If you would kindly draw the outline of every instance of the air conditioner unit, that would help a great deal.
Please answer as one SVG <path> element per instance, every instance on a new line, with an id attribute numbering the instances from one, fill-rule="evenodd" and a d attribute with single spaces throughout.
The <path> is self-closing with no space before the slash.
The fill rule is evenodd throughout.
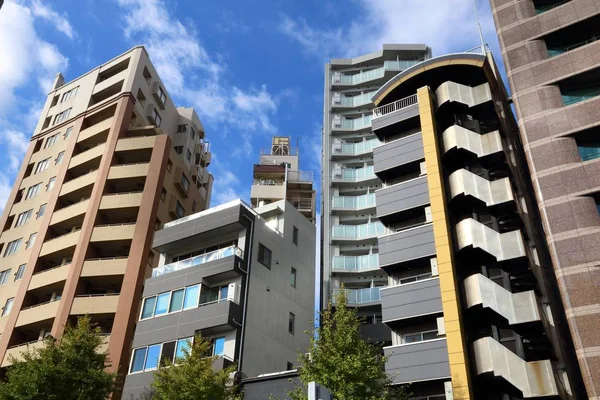
<path id="1" fill-rule="evenodd" d="M 228 286 L 227 300 L 233 301 L 237 303 L 239 299 L 238 298 L 238 292 L 236 283 L 230 283 Z"/>

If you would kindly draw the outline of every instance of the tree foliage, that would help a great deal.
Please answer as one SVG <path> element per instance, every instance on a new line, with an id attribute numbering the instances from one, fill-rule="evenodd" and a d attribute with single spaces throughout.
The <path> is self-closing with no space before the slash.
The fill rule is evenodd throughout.
<path id="1" fill-rule="evenodd" d="M 220 370 L 213 368 L 213 362 L 217 360 L 219 356 L 206 356 L 211 353 L 212 344 L 201 336 L 197 334 L 189 350 L 184 348 L 184 356 L 175 360 L 176 366 L 167 361 L 155 372 L 152 387 L 152 393 L 149 397 L 154 400 L 195 400 L 199 399 L 224 400 L 236 398 L 238 389 L 231 378 L 236 370 L 235 364 Z"/>
<path id="2" fill-rule="evenodd" d="M 93 327 L 89 317 L 85 316 L 78 319 L 76 327 L 67 326 L 60 341 L 50 337 L 46 338 L 43 346 L 37 349 L 23 351 L 19 359 L 12 358 L 12 365 L 8 368 L 6 379 L 0 383 L 0 400 L 105 400 L 114 389 L 116 375 L 106 370 L 110 366 L 107 353 L 99 353 L 95 350 L 103 343 L 103 339 L 99 334 L 101 329 Z"/>
<path id="3" fill-rule="evenodd" d="M 362 338 L 360 331 L 361 321 L 357 314 L 356 309 L 347 307 L 347 295 L 342 289 L 335 297 L 335 311 L 330 301 L 327 308 L 320 315 L 320 325 L 316 332 L 311 339 L 310 353 L 299 355 L 299 376 L 304 387 L 314 381 L 328 389 L 336 400 L 384 400 L 395 399 L 402 400 L 408 398 L 403 388 L 391 386 L 393 379 L 387 375 L 384 368 L 386 360 L 379 346 L 369 343 Z M 307 397 L 302 387 L 297 387 L 289 396 L 294 400 L 306 400 Z"/>

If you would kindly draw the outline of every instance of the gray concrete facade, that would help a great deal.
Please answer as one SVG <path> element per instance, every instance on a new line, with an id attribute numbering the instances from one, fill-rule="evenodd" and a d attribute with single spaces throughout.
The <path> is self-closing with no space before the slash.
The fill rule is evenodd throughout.
<path id="1" fill-rule="evenodd" d="M 436 254 L 432 224 L 426 224 L 421 226 L 382 236 L 378 238 L 380 264 L 382 267 L 432 256 Z"/>
<path id="2" fill-rule="evenodd" d="M 383 144 L 373 150 L 374 161 L 374 170 L 376 174 L 380 173 L 384 171 L 423 159 L 424 157 L 422 137 L 420 133 L 407 136 L 406 137 Z"/>
<path id="3" fill-rule="evenodd" d="M 450 379 L 450 372 L 448 356 L 448 351 L 445 338 L 423 342 L 412 343 L 406 345 L 386 347 L 384 350 L 385 356 L 389 358 L 386 367 L 386 371 L 394 377 L 394 382 L 398 384 L 433 380 Z"/>
<path id="4" fill-rule="evenodd" d="M 380 218 L 384 216 L 422 206 L 429 204 L 429 192 L 426 177 L 422 176 L 408 181 L 378 189 L 376 192 L 376 203 L 377 217 Z"/>
<path id="5" fill-rule="evenodd" d="M 439 279 L 437 277 L 425 280 L 419 281 L 408 284 L 393 286 L 381 290 L 382 315 L 384 323 L 435 314 L 442 314 L 442 306 Z"/>

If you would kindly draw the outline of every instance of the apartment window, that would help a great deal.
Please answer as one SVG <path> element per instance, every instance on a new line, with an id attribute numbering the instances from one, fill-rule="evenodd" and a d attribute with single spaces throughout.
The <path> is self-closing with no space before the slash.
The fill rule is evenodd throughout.
<path id="1" fill-rule="evenodd" d="M 152 117 L 154 121 L 154 125 L 157 127 L 160 127 L 162 120 L 162 119 L 156 109 L 153 109 Z"/>
<path id="2" fill-rule="evenodd" d="M 143 74 L 143 76 L 148 85 L 150 85 L 152 78 L 151 74 L 150 73 L 147 68 L 148 67 L 144 67 Z"/>
<path id="3" fill-rule="evenodd" d="M 39 173 L 45 170 L 49 167 L 50 158 L 48 158 L 38 162 L 34 171 L 34 175 L 35 174 Z"/>
<path id="4" fill-rule="evenodd" d="M 193 127 L 190 130 L 190 135 L 193 141 L 195 139 L 196 135 L 196 133 Z"/>
<path id="5" fill-rule="evenodd" d="M 186 149 L 186 157 L 187 161 L 191 161 L 192 154 L 190 150 L 188 149 Z"/>
<path id="6" fill-rule="evenodd" d="M 174 146 L 174 149 L 177 154 L 182 154 L 183 150 L 183 146 Z"/>
<path id="7" fill-rule="evenodd" d="M 292 267 L 291 269 L 290 282 L 291 286 L 295 288 L 296 288 L 297 275 L 297 271 L 296 269 Z"/>
<path id="8" fill-rule="evenodd" d="M 194 199 L 192 202 L 192 208 L 191 206 L 192 212 L 196 212 L 197 203 Z"/>
<path id="9" fill-rule="evenodd" d="M 167 194 L 167 192 L 165 188 L 164 190 L 164 186 L 161 191 L 161 193 L 160 197 L 162 201 L 165 201 Z"/>
<path id="10" fill-rule="evenodd" d="M 438 330 L 430 330 L 432 331 L 427 331 L 408 334 L 402 336 L 402 343 L 405 344 L 418 342 L 436 339 L 438 338 Z"/>
<path id="11" fill-rule="evenodd" d="M 159 99 L 163 105 L 166 104 L 166 95 L 161 87 L 159 85 L 158 90 L 158 95 Z"/>
<path id="12" fill-rule="evenodd" d="M 64 93 L 63 94 L 61 98 L 60 103 L 64 102 L 76 96 L 78 92 L 79 86 L 76 87 Z"/>
<path id="13" fill-rule="evenodd" d="M 55 144 L 56 141 L 59 134 L 55 134 L 47 138 L 45 143 L 43 147 L 45 149 L 50 147 Z"/>
<path id="14" fill-rule="evenodd" d="M 176 206 L 175 213 L 178 218 L 181 218 L 185 216 L 185 210 L 181 203 L 180 203 L 178 199 L 176 202 Z"/>
<path id="15" fill-rule="evenodd" d="M 181 311 L 183 306 L 184 297 L 185 291 L 185 289 L 180 289 L 172 292 L 171 291 L 171 296 L 169 308 L 169 312 L 174 312 Z"/>
<path id="16" fill-rule="evenodd" d="M 18 215 L 17 220 L 15 224 L 15 227 L 18 227 L 23 225 L 28 222 L 32 214 L 33 209 L 30 209 Z"/>
<path id="17" fill-rule="evenodd" d="M 46 186 L 46 191 L 51 191 L 55 185 L 56 177 L 52 177 L 51 179 L 50 177 L 48 184 Z"/>
<path id="18" fill-rule="evenodd" d="M 218 337 L 220 338 L 215 338 L 213 342 L 213 356 L 221 356 L 221 358 L 224 354 L 225 337 Z"/>
<path id="19" fill-rule="evenodd" d="M 14 281 L 16 281 L 21 280 L 24 274 L 26 266 L 26 264 L 21 264 L 18 268 L 17 273 L 16 271 Z"/>
<path id="20" fill-rule="evenodd" d="M 129 373 L 135 373 L 147 371 L 151 371 L 157 369 L 159 365 L 164 363 L 166 360 L 175 361 L 184 357 L 186 353 L 190 351 L 191 345 L 193 338 L 189 337 L 173 341 L 166 342 L 135 349 L 134 349 L 130 367 Z"/>
<path id="21" fill-rule="evenodd" d="M 270 269 L 271 267 L 272 252 L 267 247 L 260 243 L 259 242 L 258 257 L 258 261 L 266 267 Z"/>
<path id="22" fill-rule="evenodd" d="M 41 186 L 41 182 L 37 184 L 32 186 L 28 188 L 28 189 L 25 196 L 25 200 L 35 197 L 39 192 Z"/>
<path id="23" fill-rule="evenodd" d="M 45 209 L 46 211 L 47 204 L 42 204 L 39 209 L 37 213 L 36 214 L 36 219 L 42 218 L 45 213 Z"/>
<path id="24" fill-rule="evenodd" d="M 143 302 L 140 320 L 147 319 L 175 312 L 199 307 L 200 285 L 198 284 L 168 292 L 158 294 L 158 295 L 145 298 Z"/>
<path id="25" fill-rule="evenodd" d="M 293 363 L 289 362 L 287 362 L 286 370 L 288 371 L 292 371 L 294 368 L 294 367 Z"/>
<path id="26" fill-rule="evenodd" d="M 22 238 L 19 238 L 8 243 L 8 244 L 4 253 L 4 257 L 10 256 L 11 255 L 17 252 L 22 242 Z"/>
<path id="27" fill-rule="evenodd" d="M 295 333 L 295 314 L 294 314 L 290 312 L 289 315 L 288 330 L 290 334 L 294 335 Z"/>
<path id="28" fill-rule="evenodd" d="M 55 165 L 57 165 L 61 163 L 64 157 L 64 151 L 60 151 L 62 152 L 58 153 L 57 158 L 55 160 Z"/>
<path id="29" fill-rule="evenodd" d="M 7 299 L 7 300 L 4 307 L 3 307 L 1 316 L 5 316 L 9 314 L 12 308 L 14 302 L 14 298 L 15 297 Z"/>
<path id="30" fill-rule="evenodd" d="M 63 136 L 65 141 L 66 140 L 70 137 L 70 136 L 72 132 L 73 128 L 72 127 L 68 127 L 70 128 L 67 128 Z"/>
<path id="31" fill-rule="evenodd" d="M 298 240 L 299 232 L 298 228 L 294 226 L 293 229 L 293 243 L 296 245 L 298 245 Z"/>
<path id="32" fill-rule="evenodd" d="M 25 249 L 28 249 L 32 247 L 35 242 L 35 240 L 37 236 L 37 231 L 36 233 L 32 233 L 26 243 L 26 245 Z"/>
<path id="33" fill-rule="evenodd" d="M 181 176 L 180 183 L 185 192 L 187 193 L 189 189 L 189 185 L 190 183 L 186 176 L 183 173 Z"/>
<path id="34" fill-rule="evenodd" d="M 72 108 L 68 108 L 70 109 L 65 110 L 54 117 L 54 120 L 53 125 L 57 124 L 63 121 L 68 119 L 70 115 Z"/>
<path id="35" fill-rule="evenodd" d="M 182 124 L 178 125 L 177 133 L 181 133 L 186 131 L 187 129 L 187 125 L 185 124 Z"/>
<path id="36" fill-rule="evenodd" d="M 1 271 L 0 274 L 0 285 L 2 285 L 6 284 L 11 273 L 12 269 L 6 269 L 8 270 Z"/>

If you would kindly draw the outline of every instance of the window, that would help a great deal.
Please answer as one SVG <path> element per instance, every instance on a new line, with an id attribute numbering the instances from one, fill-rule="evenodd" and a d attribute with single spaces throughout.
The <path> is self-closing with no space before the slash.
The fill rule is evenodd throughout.
<path id="1" fill-rule="evenodd" d="M 294 368 L 293 363 L 289 362 L 287 362 L 286 370 L 289 371 L 293 370 Z"/>
<path id="2" fill-rule="evenodd" d="M 174 146 L 174 149 L 177 154 L 182 154 L 183 150 L 183 146 Z"/>
<path id="3" fill-rule="evenodd" d="M 196 135 L 196 133 L 193 127 L 190 130 L 190 135 L 193 141 L 195 139 Z"/>
<path id="4" fill-rule="evenodd" d="M 67 128 L 63 136 L 65 141 L 66 140 L 70 137 L 70 136 L 72 132 L 73 128 L 72 127 L 68 127 L 70 128 Z"/>
<path id="5" fill-rule="evenodd" d="M 294 226 L 293 229 L 293 243 L 296 245 L 298 245 L 298 240 L 299 232 L 298 228 Z"/>
<path id="6" fill-rule="evenodd" d="M 186 149 L 186 157 L 187 161 L 191 161 L 192 154 L 190 150 L 188 149 Z"/>
<path id="7" fill-rule="evenodd" d="M 430 331 L 426 331 L 403 335 L 402 339 L 402 343 L 405 344 L 418 342 L 430 340 L 438 338 L 438 330 L 432 330 Z"/>
<path id="8" fill-rule="evenodd" d="M 169 313 L 177 312 L 198 307 L 200 290 L 200 284 L 187 287 L 145 298 L 143 302 L 141 313 L 140 320 L 151 318 Z"/>
<path id="9" fill-rule="evenodd" d="M 66 92 L 64 92 L 61 98 L 60 103 L 64 102 L 70 99 L 75 97 L 77 94 L 79 86 L 76 87 Z"/>
<path id="10" fill-rule="evenodd" d="M 69 118 L 71 112 L 71 108 L 70 108 L 66 110 L 65 110 L 54 117 L 53 125 L 54 125 L 63 121 Z"/>
<path id="11" fill-rule="evenodd" d="M 162 120 L 156 109 L 153 109 L 152 118 L 153 118 L 155 127 L 160 127 Z"/>
<path id="12" fill-rule="evenodd" d="M 191 350 L 192 338 L 188 338 L 184 339 L 179 339 L 177 342 L 175 353 L 175 361 L 176 361 L 185 357 L 187 353 Z"/>
<path id="13" fill-rule="evenodd" d="M 55 160 L 55 165 L 57 165 L 61 163 L 64 157 L 64 151 L 60 151 L 62 152 L 58 153 L 57 158 Z"/>
<path id="14" fill-rule="evenodd" d="M 168 293 L 163 293 L 158 295 L 157 298 L 157 302 L 155 311 L 155 315 L 157 316 L 165 314 L 169 311 L 168 310 L 170 299 L 170 292 L 166 292 Z"/>
<path id="15" fill-rule="evenodd" d="M 42 204 L 39 209 L 37 213 L 36 214 L 36 219 L 42 218 L 45 213 L 45 209 L 46 211 L 47 204 Z"/>
<path id="16" fill-rule="evenodd" d="M 197 203 L 194 199 L 192 202 L 192 208 L 191 206 L 192 212 L 196 212 Z"/>
<path id="17" fill-rule="evenodd" d="M 173 165 L 171 160 L 168 160 L 167 165 L 167 171 L 170 173 L 172 171 L 172 167 Z"/>
<path id="18" fill-rule="evenodd" d="M 22 238 L 20 238 L 13 241 L 9 242 L 4 253 L 4 257 L 10 256 L 11 255 L 17 252 L 21 244 L 22 240 Z"/>
<path id="19" fill-rule="evenodd" d="M 12 269 L 8 269 L 1 272 L 0 273 L 0 285 L 4 285 L 8 281 L 8 277 L 10 276 Z"/>
<path id="20" fill-rule="evenodd" d="M 289 315 L 288 330 L 290 334 L 294 335 L 295 331 L 295 316 L 294 314 L 290 312 Z"/>
<path id="21" fill-rule="evenodd" d="M 147 348 L 143 348 L 139 349 L 135 349 L 133 355 L 131 364 L 130 373 L 141 372 L 144 368 L 144 364 L 146 353 Z"/>
<path id="22" fill-rule="evenodd" d="M 52 177 L 51 179 L 50 177 L 48 184 L 46 186 L 46 191 L 51 191 L 53 189 L 56 179 L 56 177 Z"/>
<path id="23" fill-rule="evenodd" d="M 15 227 L 18 227 L 23 225 L 28 222 L 32 214 L 33 209 L 30 209 L 18 215 L 17 220 L 15 224 Z"/>
<path id="24" fill-rule="evenodd" d="M 186 354 L 190 351 L 193 338 L 191 337 L 152 345 L 145 347 L 134 349 L 130 367 L 129 373 L 134 373 L 154 370 L 158 368 L 158 366 L 168 360 L 176 362 L 186 356 Z"/>
<path id="25" fill-rule="evenodd" d="M 176 202 L 176 206 L 175 213 L 178 218 L 181 218 L 185 216 L 185 210 L 179 201 L 178 199 Z"/>
<path id="26" fill-rule="evenodd" d="M 266 247 L 263 244 L 259 243 L 258 256 L 258 261 L 265 266 L 270 269 L 271 268 L 271 264 L 272 252 Z"/>
<path id="27" fill-rule="evenodd" d="M 198 307 L 199 298 L 200 290 L 200 285 L 196 285 L 185 288 L 185 296 L 183 305 L 183 309 L 185 310 L 193 308 Z"/>
<path id="28" fill-rule="evenodd" d="M 24 199 L 26 200 L 35 197 L 39 192 L 39 190 L 41 186 L 41 183 L 39 183 L 30 187 L 29 187 L 27 191 Z"/>
<path id="29" fill-rule="evenodd" d="M 165 188 L 164 190 L 164 186 L 161 191 L 161 193 L 160 197 L 162 201 L 165 201 L 167 194 L 167 192 Z"/>
<path id="30" fill-rule="evenodd" d="M 151 74 L 150 73 L 147 68 L 148 67 L 144 67 L 143 74 L 143 76 L 148 85 L 150 85 L 152 78 Z"/>
<path id="31" fill-rule="evenodd" d="M 290 285 L 295 288 L 296 288 L 297 271 L 296 269 L 292 267 L 291 270 L 290 281 Z"/>
<path id="32" fill-rule="evenodd" d="M 56 141 L 59 134 L 55 134 L 47 138 L 45 143 L 43 147 L 45 149 L 50 147 L 55 144 Z"/>
<path id="33" fill-rule="evenodd" d="M 18 268 L 17 273 L 16 271 L 14 281 L 16 281 L 21 280 L 24 274 L 26 266 L 26 264 L 21 264 Z"/>
<path id="34" fill-rule="evenodd" d="M 39 173 L 45 170 L 49 167 L 50 158 L 48 158 L 38 162 L 34 171 L 34 175 L 35 174 Z"/>
<path id="35" fill-rule="evenodd" d="M 12 308 L 14 302 L 14 298 L 15 297 L 7 299 L 7 300 L 4 307 L 3 307 L 1 316 L 5 316 L 9 314 Z"/>
<path id="36" fill-rule="evenodd" d="M 172 291 L 169 309 L 169 313 L 174 312 L 181 311 L 183 306 L 184 297 L 185 291 L 185 289 L 178 289 L 180 290 Z"/>
<path id="37" fill-rule="evenodd" d="M 187 129 L 187 125 L 185 124 L 180 124 L 177 129 L 177 133 L 181 133 L 186 131 Z"/>
<path id="38" fill-rule="evenodd" d="M 163 105 L 166 104 L 166 95 L 160 86 L 158 88 L 158 95 L 159 99 Z"/>
<path id="39" fill-rule="evenodd" d="M 158 368 L 158 365 L 161 352 L 161 344 L 156 344 L 158 345 L 153 345 L 148 347 L 146 358 L 144 365 L 144 370 L 152 370 Z"/>
<path id="40" fill-rule="evenodd" d="M 35 242 L 35 241 L 37 235 L 37 231 L 36 233 L 32 233 L 26 243 L 26 245 L 25 249 L 28 249 L 32 247 Z"/>
<path id="41" fill-rule="evenodd" d="M 183 174 L 182 173 L 180 183 L 185 192 L 187 193 L 189 189 L 189 183 L 190 185 L 188 178 Z"/>
<path id="42" fill-rule="evenodd" d="M 214 338 L 213 352 L 213 356 L 223 356 L 224 354 L 225 337 L 220 337 L 215 339 Z"/>
<path id="43" fill-rule="evenodd" d="M 432 276 L 431 272 L 427 273 L 426 273 L 408 277 L 402 278 L 399 280 L 399 284 L 401 285 L 431 278 Z"/>
<path id="44" fill-rule="evenodd" d="M 153 317 L 156 303 L 156 298 L 155 296 L 144 299 L 142 309 L 141 319 L 145 319 Z"/>

